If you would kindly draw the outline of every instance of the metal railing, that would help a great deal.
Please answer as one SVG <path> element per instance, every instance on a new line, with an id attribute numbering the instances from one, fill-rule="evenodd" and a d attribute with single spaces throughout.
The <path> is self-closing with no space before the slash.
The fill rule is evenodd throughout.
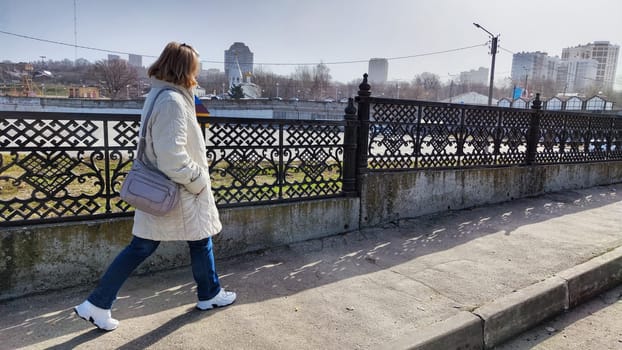
<path id="1" fill-rule="evenodd" d="M 355 102 L 351 98 L 342 121 L 285 120 L 240 118 L 199 118 L 206 141 L 214 194 L 219 208 L 358 195 L 362 174 L 371 171 L 396 171 L 430 169 L 453 169 L 622 160 L 622 118 L 582 113 L 541 111 L 538 97 L 530 110 L 378 98 L 371 96 L 371 89 L 365 77 Z M 7 226 L 132 215 L 132 208 L 118 198 L 119 189 L 135 154 L 139 117 L 135 115 L 31 112 L 0 112 L 0 226 Z"/>
<path id="2" fill-rule="evenodd" d="M 279 202 L 304 199 L 323 198 L 342 195 L 343 159 L 343 132 L 345 123 L 341 121 L 256 120 L 244 118 L 204 118 L 201 122 L 206 135 L 208 156 L 213 189 L 217 205 L 222 207 Z"/>
<path id="3" fill-rule="evenodd" d="M 133 115 L 55 113 L 33 112 L 0 112 L 0 226 L 12 226 L 26 224 L 124 216 L 131 214 L 132 208 L 118 197 L 120 187 L 135 155 L 139 116 Z M 198 118 L 205 136 L 213 189 L 219 207 L 225 207 L 333 197 L 342 195 L 344 121 L 306 121 L 239 118 Z"/>
<path id="4" fill-rule="evenodd" d="M 622 119 L 614 116 L 606 116 L 599 114 L 550 111 L 542 111 L 538 93 L 530 110 L 519 109 L 379 98 L 371 96 L 370 87 L 365 81 L 361 84 L 357 102 L 359 109 L 358 117 L 361 127 L 359 138 L 358 163 L 357 169 L 368 171 L 427 169 L 454 169 L 474 167 L 489 167 L 622 160 Z"/>

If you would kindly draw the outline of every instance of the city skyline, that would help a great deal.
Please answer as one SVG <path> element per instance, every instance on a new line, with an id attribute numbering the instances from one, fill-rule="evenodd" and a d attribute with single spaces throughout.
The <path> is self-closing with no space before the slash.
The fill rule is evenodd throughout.
<path id="1" fill-rule="evenodd" d="M 433 3 L 415 3 L 404 0 L 394 0 L 380 6 L 376 2 L 345 0 L 337 4 L 323 0 L 310 3 L 289 2 L 284 0 L 269 0 L 259 3 L 242 1 L 232 4 L 209 1 L 186 1 L 185 9 L 171 16 L 168 1 L 135 2 L 76 0 L 76 17 L 74 22 L 74 0 L 66 0 L 54 2 L 7 0 L 0 3 L 0 32 L 1 60 L 27 61 L 85 58 L 92 62 L 106 58 L 108 54 L 130 53 L 143 56 L 143 65 L 149 65 L 167 42 L 173 40 L 191 43 L 200 51 L 204 69 L 217 68 L 224 71 L 222 52 L 236 42 L 244 42 L 255 54 L 255 68 L 283 75 L 291 74 L 297 65 L 326 63 L 335 81 L 346 82 L 359 78 L 367 71 L 370 57 L 387 57 L 389 65 L 388 80 L 410 80 L 419 73 L 432 72 L 446 82 L 463 72 L 490 66 L 489 35 L 472 25 L 475 21 L 494 34 L 500 34 L 495 74 L 496 85 L 511 76 L 512 53 L 539 51 L 547 52 L 551 56 L 561 56 L 563 48 L 581 45 L 596 41 L 608 41 L 617 45 L 622 44 L 622 31 L 616 28 L 616 14 L 622 13 L 622 2 L 611 0 L 594 0 L 589 5 L 597 9 L 598 16 L 588 16 L 562 1 L 551 1 L 545 4 L 531 0 L 523 1 L 520 8 L 488 0 L 465 4 L 455 0 L 440 0 Z M 53 41 L 100 49 L 105 51 L 92 50 L 33 40 L 5 33 L 10 33 Z M 622 69 L 619 61 L 615 83 L 616 90 L 622 90 Z M 538 18 L 532 18 L 537 8 Z"/>

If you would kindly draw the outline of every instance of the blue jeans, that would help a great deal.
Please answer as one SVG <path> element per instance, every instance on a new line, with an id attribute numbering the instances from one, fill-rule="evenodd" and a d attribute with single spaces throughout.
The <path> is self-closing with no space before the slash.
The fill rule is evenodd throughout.
<path id="1" fill-rule="evenodd" d="M 149 240 L 134 236 L 130 244 L 119 254 L 108 268 L 95 289 L 87 299 L 95 306 L 105 309 L 110 309 L 122 285 L 136 268 L 148 257 L 154 252 L 159 245 L 160 241 Z M 218 294 L 221 289 L 217 273 L 216 272 L 211 238 L 207 238 L 199 241 L 187 241 L 190 252 L 193 276 L 197 284 L 197 292 L 199 300 L 209 300 Z"/>

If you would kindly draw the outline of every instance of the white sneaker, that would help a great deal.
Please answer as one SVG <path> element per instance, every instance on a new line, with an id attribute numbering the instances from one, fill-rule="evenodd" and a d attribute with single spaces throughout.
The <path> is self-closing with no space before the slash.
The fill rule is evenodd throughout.
<path id="1" fill-rule="evenodd" d="M 103 309 L 96 306 L 86 300 L 81 304 L 75 307 L 74 308 L 75 313 L 81 318 L 90 322 L 98 328 L 103 330 L 110 331 L 116 329 L 118 325 L 119 321 L 111 317 L 111 311 L 108 309 Z"/>
<path id="2" fill-rule="evenodd" d="M 199 301 L 196 306 L 197 309 L 203 310 L 207 310 L 218 307 L 223 307 L 232 304 L 236 299 L 236 292 L 228 292 L 221 288 L 220 292 L 214 297 L 208 300 L 203 301 Z"/>

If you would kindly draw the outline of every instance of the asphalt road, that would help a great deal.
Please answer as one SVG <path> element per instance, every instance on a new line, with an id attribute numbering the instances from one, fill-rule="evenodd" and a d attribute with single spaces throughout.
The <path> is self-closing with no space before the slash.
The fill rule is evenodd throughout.
<path id="1" fill-rule="evenodd" d="M 571 310 L 520 335 L 501 346 L 494 348 L 498 350 L 524 350 L 528 349 L 547 350 L 577 349 L 584 350 L 597 350 L 622 349 L 622 286 L 619 286 Z"/>

